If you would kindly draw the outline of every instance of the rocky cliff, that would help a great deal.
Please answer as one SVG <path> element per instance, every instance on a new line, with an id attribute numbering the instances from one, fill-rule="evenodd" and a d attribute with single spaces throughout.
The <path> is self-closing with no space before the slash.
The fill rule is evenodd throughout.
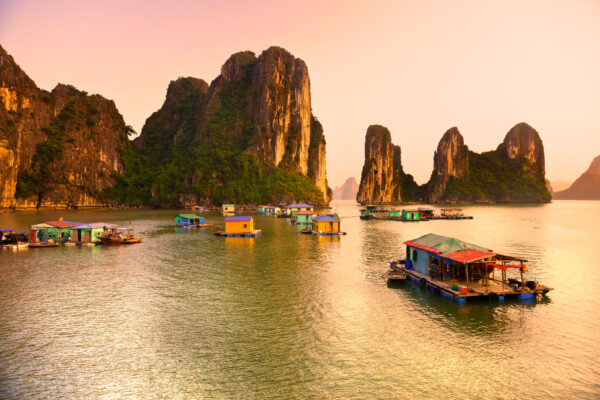
<path id="1" fill-rule="evenodd" d="M 508 132 L 504 140 L 496 150 L 479 154 L 469 150 L 457 128 L 451 128 L 444 134 L 434 154 L 434 168 L 429 182 L 415 189 L 413 184 L 404 185 L 404 193 L 410 193 L 411 201 L 444 202 L 502 202 L 537 203 L 550 201 L 550 194 L 546 185 L 544 151 L 540 136 L 533 128 L 524 123 L 519 123 Z M 390 168 L 390 154 L 384 151 L 366 152 L 362 178 L 358 201 L 362 203 L 393 202 L 407 201 L 406 195 L 402 196 L 402 192 L 389 176 L 405 176 L 401 163 Z M 366 146 L 371 147 L 372 138 L 367 135 Z M 380 167 L 385 171 L 384 175 L 380 174 Z"/>
<path id="2" fill-rule="evenodd" d="M 440 200 L 444 195 L 448 181 L 452 178 L 462 179 L 466 177 L 468 169 L 468 148 L 464 144 L 464 139 L 457 128 L 454 127 L 446 131 L 439 143 L 437 149 L 434 154 L 434 168 L 430 182 L 427 188 L 427 195 L 428 201 L 434 203 Z"/>
<path id="3" fill-rule="evenodd" d="M 556 192 L 553 197 L 556 199 L 585 200 L 600 200 L 600 156 L 597 156 L 592 162 L 586 172 L 585 172 L 566 190 Z"/>
<path id="4" fill-rule="evenodd" d="M 162 165 L 163 169 L 147 176 L 140 176 L 139 167 L 131 167 L 125 175 L 128 187 L 146 187 L 139 193 L 129 192 L 123 202 L 160 205 L 181 205 L 189 202 L 218 203 L 229 201 L 244 203 L 301 200 L 323 204 L 329 202 L 331 195 L 326 179 L 325 139 L 322 126 L 312 114 L 308 70 L 304 62 L 280 47 L 270 47 L 257 58 L 251 51 L 235 53 L 222 66 L 220 75 L 207 86 L 203 81 L 192 78 L 182 78 L 171 83 L 163 107 L 149 118 L 134 146 L 142 159 L 153 165 Z M 128 165 L 144 162 L 128 160 Z"/>
<path id="5" fill-rule="evenodd" d="M 365 142 L 365 162 L 362 170 L 361 179 L 358 192 L 356 199 L 360 204 L 371 203 L 375 203 L 379 204 L 400 202 L 407 199 L 403 194 L 403 187 L 410 187 L 414 182 L 411 176 L 404 173 L 401 162 L 401 148 L 392 143 L 390 131 L 386 127 L 379 125 L 370 125 L 367 130 Z"/>
<path id="6" fill-rule="evenodd" d="M 89 96 L 71 86 L 59 84 L 52 92 L 39 89 L 4 49 L 0 48 L 0 208 L 21 209 L 31 209 L 43 207 L 58 208 L 69 208 L 103 206 L 111 203 L 104 191 L 115 183 L 113 173 L 123 171 L 120 159 L 120 148 L 128 145 L 127 135 L 128 129 L 113 102 L 97 95 Z"/>
<path id="7" fill-rule="evenodd" d="M 343 185 L 336 187 L 333 191 L 333 199 L 344 200 L 355 200 L 358 192 L 359 186 L 354 177 L 350 177 L 345 181 Z"/>

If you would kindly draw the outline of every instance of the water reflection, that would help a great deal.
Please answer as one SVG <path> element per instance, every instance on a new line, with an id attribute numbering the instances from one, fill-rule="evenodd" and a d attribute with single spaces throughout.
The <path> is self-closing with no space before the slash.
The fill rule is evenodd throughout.
<path id="1" fill-rule="evenodd" d="M 171 226 L 176 211 L 90 211 L 68 216 L 64 213 L 0 215 L 0 225 L 15 228 L 62 217 L 92 222 L 107 221 L 126 225 L 130 221 L 144 241 L 136 246 L 35 249 L 22 252 L 0 252 L 0 398 L 116 398 L 120 397 L 155 398 L 259 398 L 394 397 L 393 392 L 409 398 L 436 398 L 442 393 L 449 398 L 597 397 L 599 389 L 600 320 L 597 316 L 600 294 L 591 283 L 600 273 L 592 261 L 600 257 L 595 231 L 600 222 L 600 202 L 582 202 L 529 207 L 495 206 L 463 206 L 476 219 L 464 221 L 434 221 L 412 224 L 388 221 L 360 221 L 354 203 L 340 205 L 338 209 L 348 235 L 341 237 L 316 237 L 301 234 L 285 220 L 257 216 L 254 223 L 264 234 L 256 239 L 215 237 L 212 229 L 187 231 Z M 555 288 L 546 299 L 529 304 L 506 300 L 502 305 L 483 301 L 460 306 L 410 283 L 392 286 L 383 277 L 389 260 L 404 254 L 403 242 L 430 232 L 456 237 L 501 251 L 528 257 L 530 275 Z M 222 216 L 207 215 L 207 222 L 222 226 Z"/>

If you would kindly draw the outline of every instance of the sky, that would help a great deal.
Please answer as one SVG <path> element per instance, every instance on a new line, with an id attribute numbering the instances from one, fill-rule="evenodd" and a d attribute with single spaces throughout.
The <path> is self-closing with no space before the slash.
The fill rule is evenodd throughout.
<path id="1" fill-rule="evenodd" d="M 49 91 L 60 82 L 113 99 L 126 121 L 139 133 L 147 117 L 162 106 L 169 82 L 181 76 L 193 76 L 209 82 L 219 75 L 221 66 L 235 51 L 252 50 L 258 55 L 273 44 L 283 47 L 307 63 L 310 75 L 313 113 L 323 124 L 327 145 L 327 171 L 330 187 L 340 185 L 351 175 L 359 180 L 364 158 L 364 137 L 369 124 L 382 124 L 390 129 L 394 144 L 401 145 L 403 169 L 424 184 L 432 173 L 434 151 L 445 130 L 457 126 L 470 149 L 479 152 L 495 149 L 513 125 L 524 121 L 539 131 L 545 146 L 547 179 L 572 181 L 585 171 L 594 157 L 600 154 L 600 0 L 398 1 L 211 1 L 146 1 L 0 0 L 0 42 L 38 86 Z"/>

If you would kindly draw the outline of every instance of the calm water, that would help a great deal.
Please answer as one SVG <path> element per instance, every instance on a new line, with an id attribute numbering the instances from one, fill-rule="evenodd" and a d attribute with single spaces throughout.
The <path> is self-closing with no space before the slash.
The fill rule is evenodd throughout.
<path id="1" fill-rule="evenodd" d="M 0 226 L 23 229 L 31 224 L 64 216 L 66 220 L 105 221 L 126 224 L 130 219 L 144 241 L 139 246 L 37 249 L 0 252 L 0 398 L 66 398 L 70 399 L 157 398 L 511 398 L 600 398 L 600 267 L 600 202 L 558 202 L 542 206 L 473 206 L 464 208 L 475 220 L 409 223 L 358 220 L 358 208 L 351 202 L 338 203 L 343 229 L 349 234 L 339 240 L 301 235 L 286 220 L 258 217 L 255 224 L 264 231 L 260 239 L 220 238 L 206 232 L 180 230 L 172 226 L 175 211 L 100 211 L 0 215 Z M 530 259 L 528 275 L 555 288 L 544 301 L 528 305 L 509 301 L 501 305 L 482 302 L 459 306 L 409 283 L 390 287 L 382 277 L 388 260 L 403 255 L 403 241 L 431 232 L 453 236 Z M 222 217 L 214 215 L 209 222 L 222 224 Z"/>

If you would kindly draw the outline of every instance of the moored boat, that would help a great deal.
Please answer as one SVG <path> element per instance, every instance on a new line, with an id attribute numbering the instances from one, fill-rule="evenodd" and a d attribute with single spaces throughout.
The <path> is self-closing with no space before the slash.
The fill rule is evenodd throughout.
<path id="1" fill-rule="evenodd" d="M 143 240 L 134 236 L 134 228 L 117 228 L 112 232 L 100 237 L 100 239 L 103 245 L 109 245 L 132 244 L 139 243 Z"/>

